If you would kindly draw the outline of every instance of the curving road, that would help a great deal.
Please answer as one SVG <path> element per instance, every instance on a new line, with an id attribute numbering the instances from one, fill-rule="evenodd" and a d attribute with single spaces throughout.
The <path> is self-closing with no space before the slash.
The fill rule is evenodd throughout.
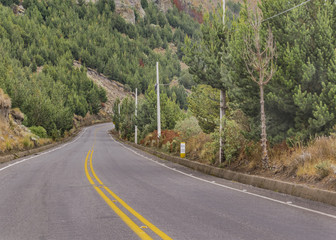
<path id="1" fill-rule="evenodd" d="M 74 141 L 52 150 L 12 162 L 0 165 L 0 240 L 50 240 L 86 240 L 113 239 L 117 240 L 146 239 L 166 239 L 187 240 L 238 239 L 292 240 L 296 239 L 329 240 L 336 240 L 336 208 L 327 205 L 251 187 L 198 173 L 178 165 L 164 161 L 114 141 L 107 133 L 113 124 L 104 124 L 86 128 Z"/>

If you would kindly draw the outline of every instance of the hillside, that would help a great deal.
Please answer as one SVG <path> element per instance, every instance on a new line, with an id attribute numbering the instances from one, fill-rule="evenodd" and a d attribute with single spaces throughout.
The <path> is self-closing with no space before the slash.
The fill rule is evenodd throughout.
<path id="1" fill-rule="evenodd" d="M 87 70 L 87 77 L 91 79 L 94 83 L 101 87 L 106 91 L 107 97 L 107 101 L 103 104 L 102 108 L 106 113 L 111 114 L 112 114 L 112 110 L 114 102 L 118 99 L 123 99 L 128 96 L 132 96 L 134 94 L 133 93 L 126 89 L 124 85 L 120 83 L 113 80 L 108 79 L 107 77 L 102 74 L 98 73 L 96 70 L 89 68 Z M 74 62 L 74 67 L 79 69 L 83 66 L 77 61 Z"/>
<path id="2" fill-rule="evenodd" d="M 23 11 L 12 8 L 13 4 L 19 1 L 12 1 L 0 1 L 7 6 L 0 5 L 0 86 L 12 99 L 12 106 L 20 108 L 25 115 L 27 126 L 41 126 L 46 129 L 49 136 L 61 136 L 72 128 L 74 115 L 85 117 L 87 113 L 96 114 L 107 104 L 110 110 L 114 98 L 101 86 L 106 86 L 107 81 L 111 81 L 112 85 L 117 86 L 116 92 L 120 92 L 118 86 L 124 85 L 125 89 L 134 92 L 137 87 L 139 92 L 144 94 L 155 81 L 155 65 L 158 60 L 160 64 L 160 82 L 167 84 L 181 75 L 180 61 L 182 57 L 181 47 L 186 34 L 193 37 L 200 26 L 184 13 L 168 7 L 168 1 L 141 1 L 145 15 L 141 17 L 136 9 L 132 10 L 136 18 L 135 24 L 129 23 L 123 19 L 118 11 L 119 2 L 101 0 L 92 2 L 78 1 L 52 0 L 43 1 L 33 0 L 23 0 Z M 106 76 L 102 83 L 93 81 L 90 72 L 97 77 Z M 74 61 L 79 62 L 83 67 L 78 69 L 72 66 Z M 154 52 L 158 47 L 166 50 L 164 54 Z M 138 4 L 140 1 L 124 1 L 125 4 Z M 168 49 L 172 44 L 176 50 L 177 54 Z M 124 5 L 127 10 L 134 9 L 130 6 Z"/>

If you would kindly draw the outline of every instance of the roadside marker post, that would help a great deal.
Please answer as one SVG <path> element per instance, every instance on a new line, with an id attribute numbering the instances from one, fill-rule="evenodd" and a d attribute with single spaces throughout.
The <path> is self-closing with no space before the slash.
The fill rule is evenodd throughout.
<path id="1" fill-rule="evenodd" d="M 185 142 L 181 142 L 180 147 L 180 156 L 181 158 L 185 158 L 186 154 L 185 153 L 186 148 L 185 147 Z"/>

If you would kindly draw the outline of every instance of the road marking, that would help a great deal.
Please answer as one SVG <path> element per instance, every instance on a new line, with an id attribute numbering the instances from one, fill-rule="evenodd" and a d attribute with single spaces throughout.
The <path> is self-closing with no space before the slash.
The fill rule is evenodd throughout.
<path id="1" fill-rule="evenodd" d="M 63 145 L 59 146 L 61 147 L 54 148 L 46 152 L 39 153 L 39 155 L 34 155 L 30 157 L 23 159 L 14 163 L 9 164 L 6 166 L 2 168 L 0 168 L 0 172 L 13 166 L 23 163 L 27 161 L 44 155 L 55 151 L 63 148 L 69 145 L 74 143 L 75 142 L 86 132 L 87 128 L 85 128 L 83 132 L 76 138 L 72 141 Z"/>
<path id="2" fill-rule="evenodd" d="M 92 159 L 93 149 L 92 151 L 90 150 L 87 155 L 85 161 L 85 170 L 86 176 L 87 178 L 94 188 L 98 193 L 111 208 L 126 224 L 128 226 L 142 239 L 145 240 L 152 240 L 152 238 L 142 230 L 124 213 L 104 194 L 102 190 L 97 187 L 91 177 L 88 170 L 88 159 L 90 155 L 90 166 L 92 166 Z M 94 173 L 92 168 L 91 167 L 91 172 L 95 177 L 95 173 Z"/>
<path id="3" fill-rule="evenodd" d="M 85 169 L 86 175 L 90 182 L 96 190 L 107 203 L 138 236 L 143 239 L 152 239 L 146 233 L 141 230 L 141 227 L 137 226 L 132 220 L 117 207 L 113 202 L 118 202 L 129 212 L 135 217 L 143 223 L 147 228 L 151 229 L 154 233 L 160 237 L 165 240 L 173 240 L 168 235 L 163 232 L 150 222 L 128 205 L 120 198 L 106 186 L 104 184 L 95 173 L 92 162 L 93 148 L 92 146 L 90 159 L 89 163 L 91 172 L 94 178 L 99 184 L 98 186 L 100 186 L 108 192 L 113 198 L 112 202 L 94 182 L 91 177 L 88 170 L 88 158 L 90 150 L 85 161 Z M 94 144 L 96 141 L 96 131 L 95 133 L 95 137 Z"/>
<path id="4" fill-rule="evenodd" d="M 179 173 L 191 178 L 197 179 L 197 180 L 211 184 L 224 188 L 232 190 L 238 192 L 250 195 L 256 197 L 260 198 L 274 202 L 291 207 L 303 210 L 335 219 L 336 219 L 336 215 L 329 214 L 315 210 L 297 205 L 293 204 L 288 204 L 288 202 L 282 201 L 272 198 L 257 194 L 249 192 L 239 189 L 231 187 L 211 181 L 206 180 L 189 174 L 178 170 L 176 169 L 162 164 L 145 156 L 141 156 L 144 158 L 155 163 L 171 170 Z M 126 146 L 120 142 L 115 140 L 112 136 L 110 136 L 112 140 L 125 148 L 139 156 L 141 155 L 134 150 Z"/>

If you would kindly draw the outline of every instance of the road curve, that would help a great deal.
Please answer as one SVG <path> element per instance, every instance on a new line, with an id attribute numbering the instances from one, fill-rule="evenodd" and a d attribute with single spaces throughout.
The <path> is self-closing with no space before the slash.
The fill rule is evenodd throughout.
<path id="1" fill-rule="evenodd" d="M 112 123 L 87 127 L 74 141 L 40 154 L 0 165 L 0 240 L 50 240 L 84 240 L 113 239 L 117 240 L 146 239 L 204 240 L 221 239 L 262 239 L 269 240 L 292 239 L 332 240 L 336 239 L 336 208 L 327 205 L 251 187 L 202 174 L 172 163 L 166 162 L 113 140 L 107 132 L 112 128 Z"/>

